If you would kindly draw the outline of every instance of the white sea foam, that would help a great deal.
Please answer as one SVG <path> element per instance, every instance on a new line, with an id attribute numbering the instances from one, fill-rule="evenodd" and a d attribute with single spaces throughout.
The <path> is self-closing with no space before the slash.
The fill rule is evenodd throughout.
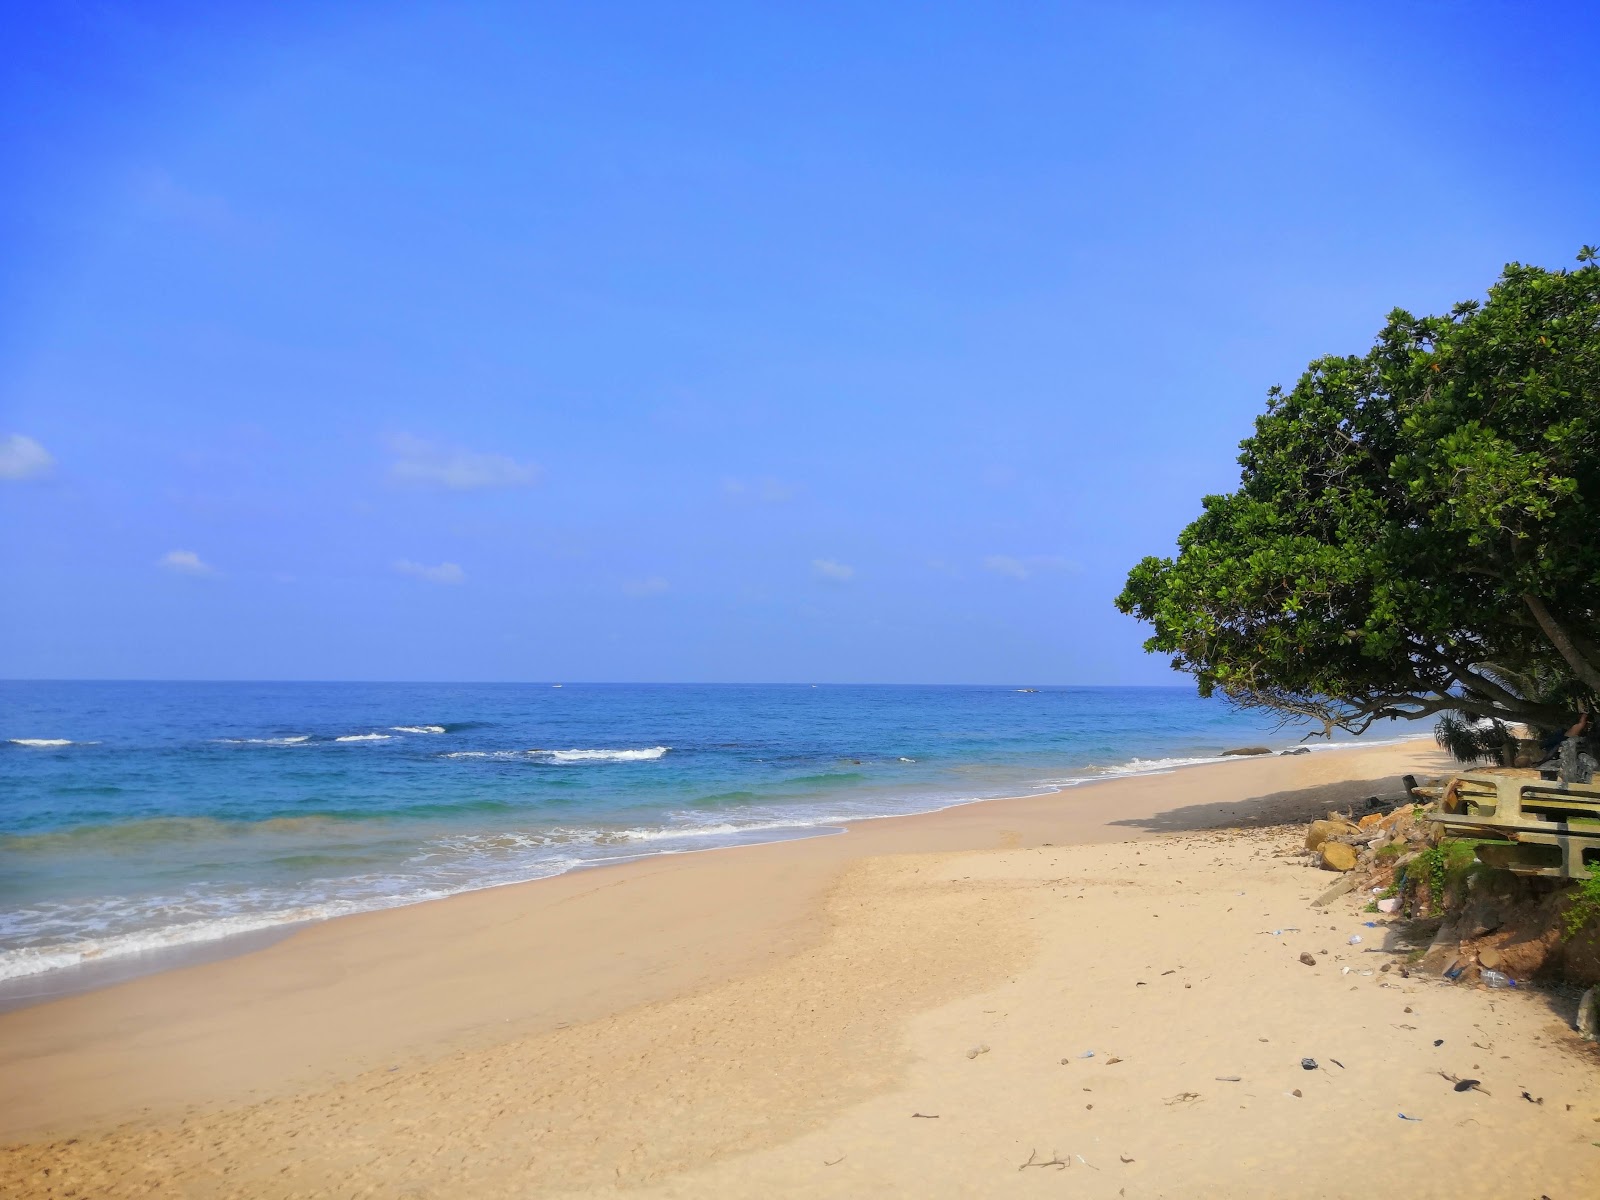
<path id="1" fill-rule="evenodd" d="M 404 733 L 423 734 L 442 734 L 446 732 L 446 727 L 438 725 L 422 725 L 418 726 L 400 726 L 390 727 L 395 731 Z"/>
<path id="2" fill-rule="evenodd" d="M 36 748 L 53 748 L 79 744 L 93 744 L 91 743 L 76 743 L 67 739 L 21 738 L 8 739 L 10 743 L 15 745 Z"/>
<path id="3" fill-rule="evenodd" d="M 648 761 L 661 758 L 672 748 L 664 746 L 636 749 L 585 749 L 555 750 L 541 749 L 445 752 L 441 757 L 457 758 L 528 759 L 557 764 Z"/>
<path id="4" fill-rule="evenodd" d="M 311 735 L 298 735 L 285 737 L 269 738 L 223 738 L 218 740 L 225 743 L 239 744 L 278 745 L 282 746 L 299 745 L 309 741 Z"/>
<path id="5" fill-rule="evenodd" d="M 642 749 L 582 749 L 560 750 L 533 750 L 530 754 L 547 756 L 550 761 L 560 763 L 591 762 L 618 762 L 641 761 L 659 759 L 669 751 L 671 747 L 658 746 Z"/>
<path id="6" fill-rule="evenodd" d="M 351 742 L 362 742 L 384 740 L 392 740 L 392 734 L 376 733 L 365 733 L 367 734 L 349 735 L 337 737 L 333 741 L 342 743 Z"/>

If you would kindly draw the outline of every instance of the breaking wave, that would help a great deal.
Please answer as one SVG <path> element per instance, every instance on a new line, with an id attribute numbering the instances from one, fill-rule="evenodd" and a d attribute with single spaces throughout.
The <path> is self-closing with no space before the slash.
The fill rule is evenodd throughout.
<path id="1" fill-rule="evenodd" d="M 443 734 L 447 732 L 446 727 L 441 725 L 418 725 L 416 726 L 395 726 L 390 728 L 397 732 L 419 734 Z"/>
<path id="2" fill-rule="evenodd" d="M 457 751 L 444 753 L 441 757 L 476 759 L 481 758 L 511 760 L 521 759 L 557 764 L 590 763 L 610 763 L 650 761 L 660 758 L 670 751 L 671 747 L 657 746 L 638 749 L 582 749 L 560 750 L 538 749 L 482 751 Z"/>

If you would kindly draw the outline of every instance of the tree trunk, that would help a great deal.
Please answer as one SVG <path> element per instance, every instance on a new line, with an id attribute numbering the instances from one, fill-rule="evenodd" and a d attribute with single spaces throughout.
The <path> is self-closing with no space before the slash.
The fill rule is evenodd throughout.
<path id="1" fill-rule="evenodd" d="M 1565 629 L 1556 620 L 1542 600 L 1528 592 L 1522 598 L 1550 642 L 1572 669 L 1577 677 L 1592 690 L 1600 692 L 1600 670 L 1584 658 Z"/>

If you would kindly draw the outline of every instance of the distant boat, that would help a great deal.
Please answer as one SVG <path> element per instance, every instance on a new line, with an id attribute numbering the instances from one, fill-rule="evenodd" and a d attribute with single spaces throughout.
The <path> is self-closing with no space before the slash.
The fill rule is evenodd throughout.
<path id="1" fill-rule="evenodd" d="M 564 685 L 557 683 L 557 684 L 550 685 L 554 688 L 560 688 Z"/>

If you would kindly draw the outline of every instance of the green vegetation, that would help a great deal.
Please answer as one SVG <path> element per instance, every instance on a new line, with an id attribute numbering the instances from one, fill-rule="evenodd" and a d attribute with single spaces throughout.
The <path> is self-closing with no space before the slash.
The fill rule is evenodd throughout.
<path id="1" fill-rule="evenodd" d="M 1565 937 L 1569 939 L 1579 934 L 1589 925 L 1600 922 L 1600 871 L 1591 868 L 1590 874 L 1574 887 L 1572 902 L 1563 915 Z"/>
<path id="2" fill-rule="evenodd" d="M 1505 735 L 1504 722 L 1526 722 L 1544 730 L 1564 728 L 1578 709 L 1600 703 L 1600 386 L 1600 252 L 1585 246 L 1571 272 L 1509 264 L 1484 303 L 1463 301 L 1446 316 L 1420 317 L 1395 309 L 1368 354 L 1318 358 L 1288 392 L 1274 387 L 1253 435 L 1242 443 L 1239 490 L 1205 498 L 1201 515 L 1180 534 L 1176 558 L 1147 557 L 1131 570 L 1117 607 L 1153 625 L 1146 649 L 1169 654 L 1174 668 L 1194 675 L 1203 696 L 1219 692 L 1238 704 L 1359 732 L 1379 718 L 1453 714 L 1439 734 L 1457 752 L 1471 757 Z"/>
<path id="3" fill-rule="evenodd" d="M 1425 883 L 1427 888 L 1427 908 L 1434 912 L 1441 912 L 1446 906 L 1446 897 L 1453 893 L 1458 896 L 1463 892 L 1468 876 L 1480 868 L 1475 855 L 1476 841 L 1461 839 L 1448 839 L 1424 851 L 1406 868 L 1405 887 L 1415 893 L 1418 883 Z"/>

